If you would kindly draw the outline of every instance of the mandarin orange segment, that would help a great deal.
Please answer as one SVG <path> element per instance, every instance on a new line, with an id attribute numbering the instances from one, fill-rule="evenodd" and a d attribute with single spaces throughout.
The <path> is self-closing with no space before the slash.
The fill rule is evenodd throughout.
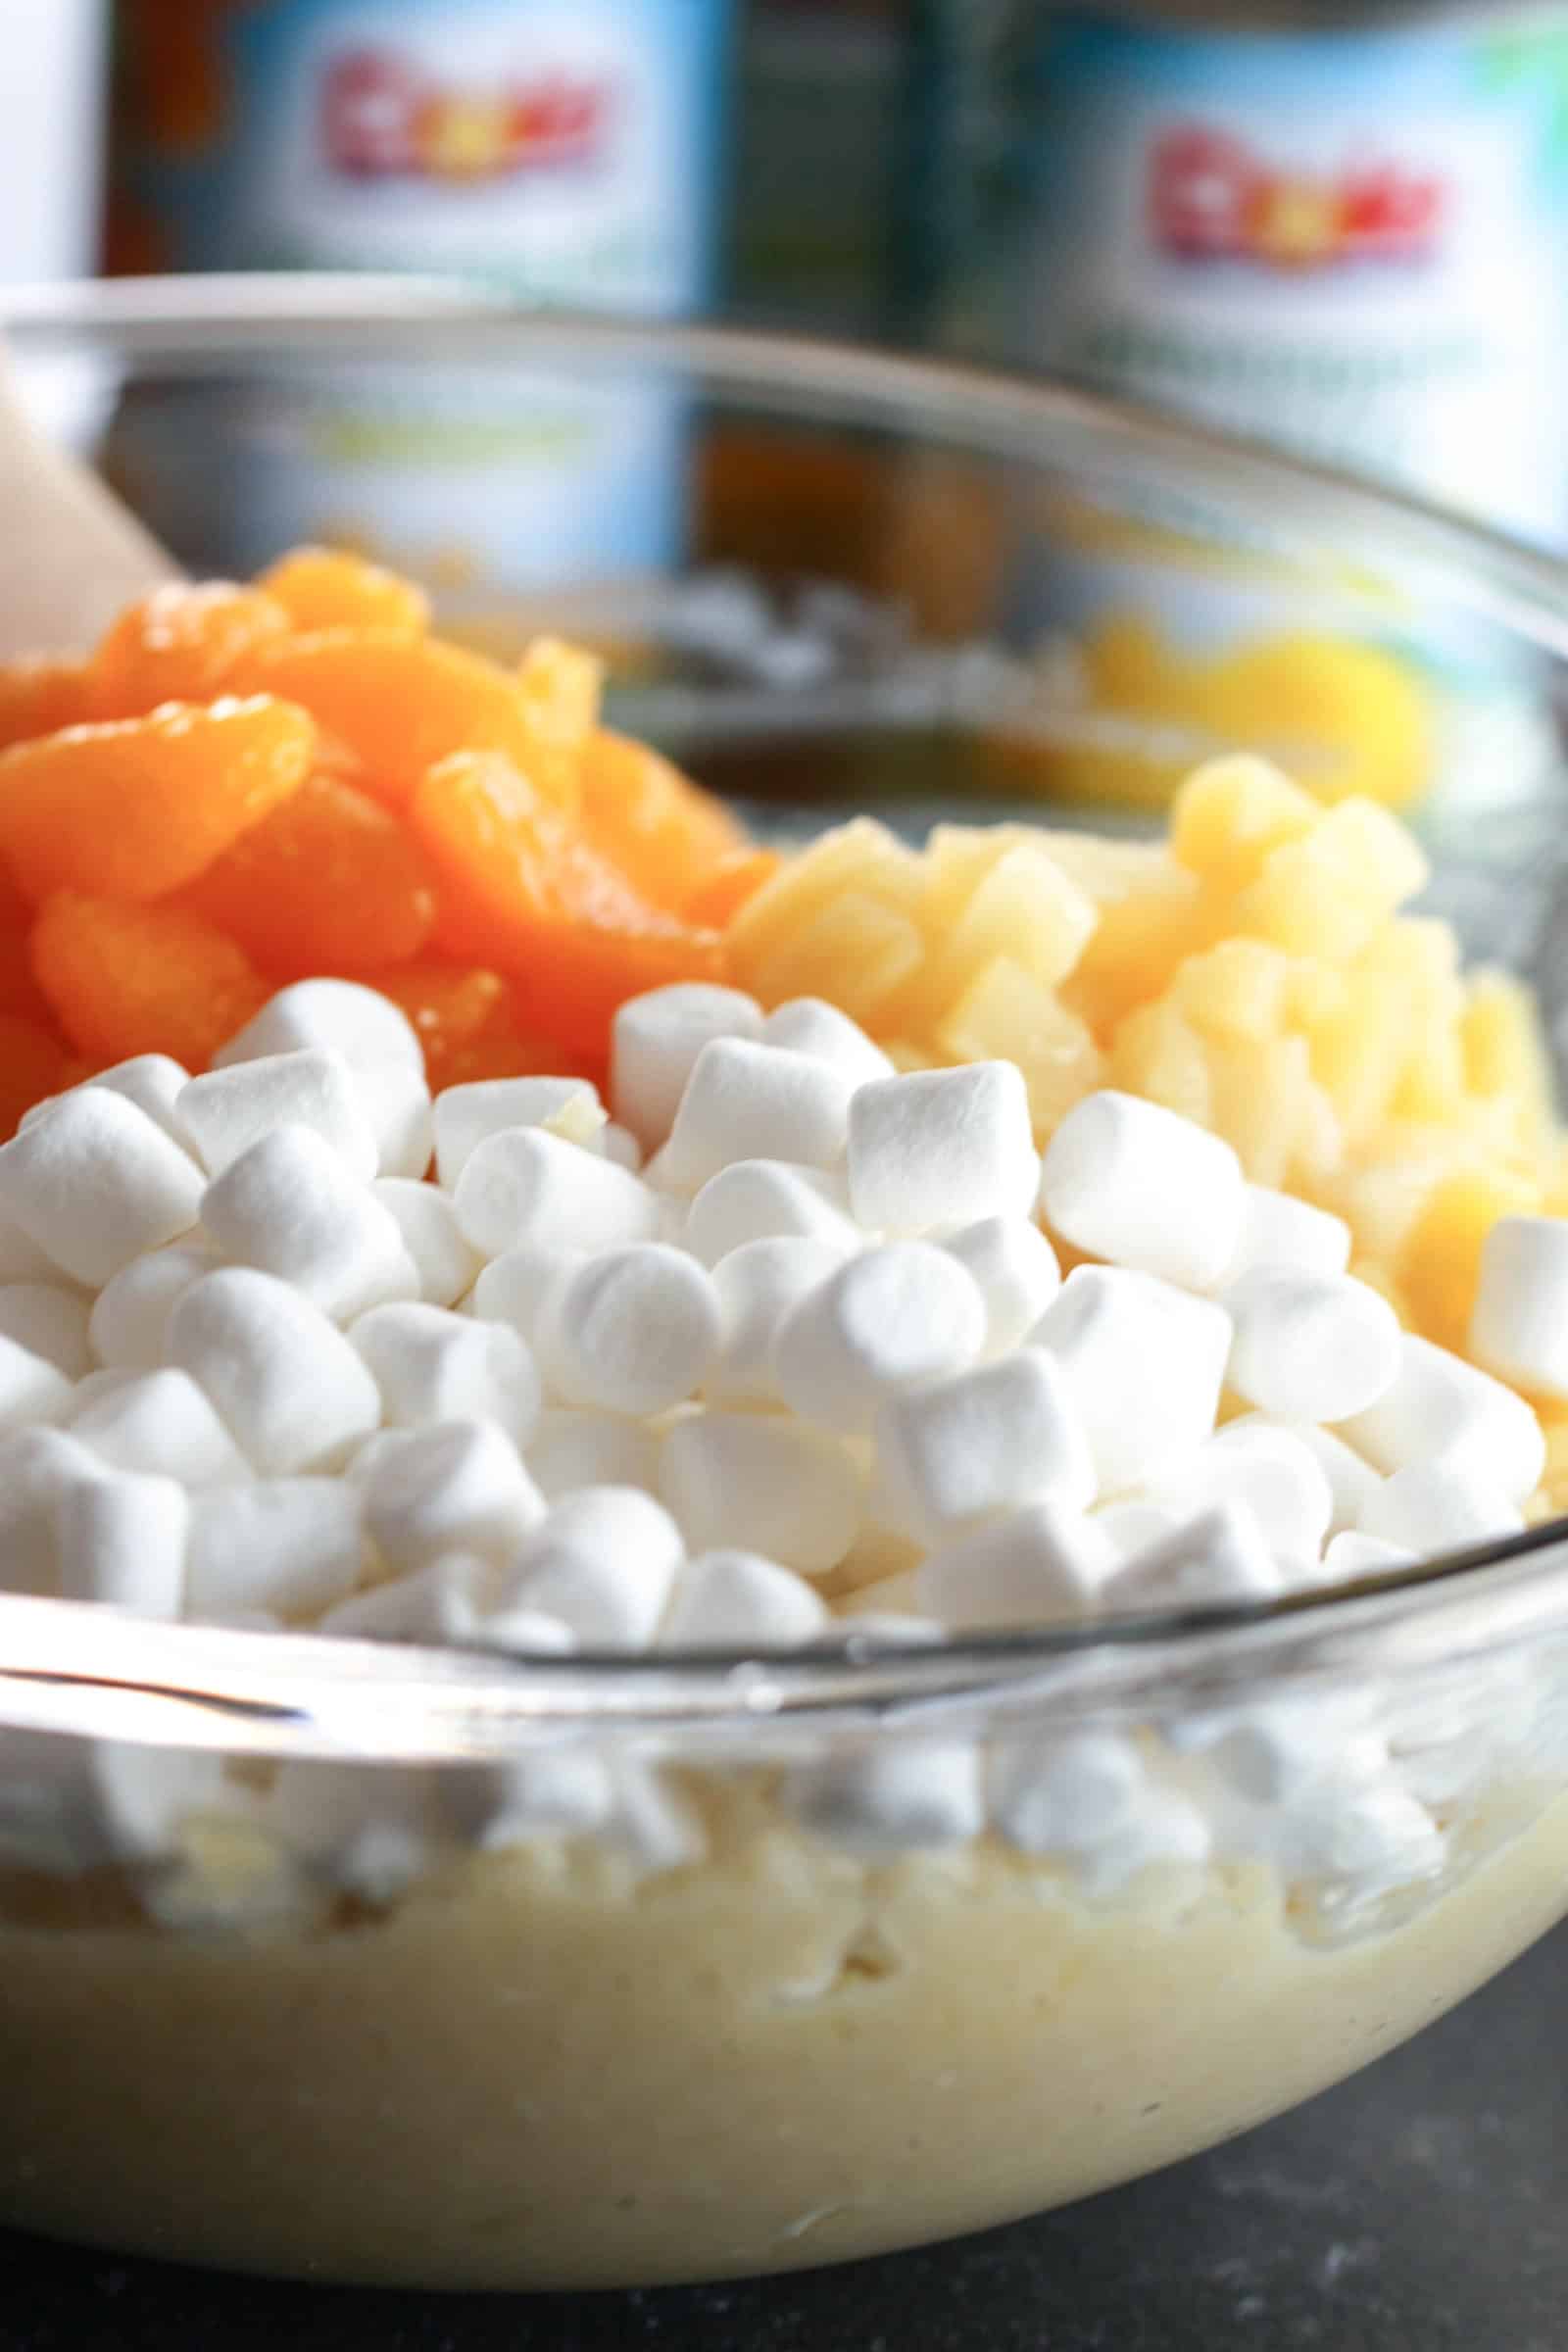
<path id="1" fill-rule="evenodd" d="M 74 660 L 39 656 L 0 664 L 0 749 L 96 717 L 92 673 L 87 664 Z"/>
<path id="2" fill-rule="evenodd" d="M 152 1051 L 169 1054 L 195 1071 L 205 1067 L 214 1052 L 258 1010 L 271 989 L 241 949 L 210 924 L 181 907 L 129 906 L 65 891 L 50 899 L 38 912 L 30 942 L 33 972 L 67 1039 L 82 1054 L 104 1064 Z"/>
<path id="3" fill-rule="evenodd" d="M 658 904 L 680 912 L 689 900 L 695 883 L 717 863 L 745 847 L 745 833 L 728 809 L 652 749 L 607 730 L 596 730 L 586 747 L 581 765 L 583 825 L 591 838 Z"/>
<path id="4" fill-rule="evenodd" d="M 0 854 L 25 897 L 37 901 L 62 888 L 129 901 L 156 900 L 194 878 L 236 839 L 298 791 L 310 769 L 316 730 L 306 711 L 262 696 L 245 702 L 221 700 L 208 707 L 172 703 L 145 718 L 81 725 L 0 754 Z"/>
<path id="5" fill-rule="evenodd" d="M 681 911 L 687 921 L 696 927 L 724 931 L 743 908 L 778 871 L 783 859 L 777 851 L 760 848 L 738 850 L 720 858 L 710 871 L 700 879 L 683 902 Z"/>
<path id="6" fill-rule="evenodd" d="M 294 630 L 309 632 L 340 626 L 395 630 L 407 638 L 421 635 L 429 621 L 429 601 L 418 585 L 346 550 L 310 545 L 293 549 L 259 576 L 258 584 L 284 608 Z"/>
<path id="7" fill-rule="evenodd" d="M 530 739 L 529 755 L 521 763 L 542 791 L 564 806 L 575 806 L 582 791 L 581 765 L 599 720 L 604 665 L 596 656 L 552 637 L 540 637 L 529 645 L 518 667 L 517 680 Z"/>
<path id="8" fill-rule="evenodd" d="M 496 964 L 515 982 L 518 1012 L 523 1023 L 573 1048 L 602 1049 L 608 1020 L 624 998 L 674 980 L 717 978 L 723 967 L 722 945 L 715 933 L 693 931 L 644 899 L 622 873 L 573 828 L 525 776 L 499 757 L 462 754 L 433 766 L 415 797 L 413 822 L 444 896 L 437 936 L 447 951 Z"/>
<path id="9" fill-rule="evenodd" d="M 91 667 L 98 718 L 140 716 L 171 700 L 204 702 L 222 692 L 240 659 L 266 643 L 282 639 L 290 628 L 289 615 L 281 604 L 261 590 L 220 581 L 198 584 L 172 581 L 126 609 L 101 640 Z"/>
<path id="10" fill-rule="evenodd" d="M 38 1021 L 8 1012 L 0 1014 L 0 1141 L 10 1137 L 24 1113 L 41 1099 L 72 1082 L 68 1053 L 63 1043 Z"/>
<path id="11" fill-rule="evenodd" d="M 358 973 L 389 959 L 401 962 L 416 955 L 431 931 L 436 904 L 420 857 L 404 823 L 374 799 L 336 777 L 317 772 L 284 803 L 235 841 L 184 893 L 182 903 L 234 938 L 264 970 L 284 979 L 335 972 Z"/>
<path id="12" fill-rule="evenodd" d="M 2 865 L 0 868 L 0 1011 L 47 1017 L 47 1007 L 33 976 L 28 952 L 27 934 L 33 913 Z"/>
<path id="13" fill-rule="evenodd" d="M 365 973 L 366 982 L 400 1005 L 420 1039 L 432 1090 L 453 1082 L 447 1073 L 457 1056 L 499 1032 L 503 1042 L 511 1042 L 511 1010 L 508 985 L 499 973 L 489 969 L 425 959 Z"/>
<path id="14" fill-rule="evenodd" d="M 352 755 L 367 787 L 395 805 L 408 802 L 428 766 L 460 750 L 501 752 L 520 766 L 527 767 L 534 739 L 518 683 L 496 664 L 460 647 L 382 629 L 326 628 L 260 651 L 242 666 L 251 687 L 300 702 L 313 712 L 326 735 Z"/>

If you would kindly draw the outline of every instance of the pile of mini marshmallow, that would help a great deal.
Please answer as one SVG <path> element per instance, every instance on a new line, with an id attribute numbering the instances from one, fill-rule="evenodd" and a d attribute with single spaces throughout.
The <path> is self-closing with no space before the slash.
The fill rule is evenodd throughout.
<path id="1" fill-rule="evenodd" d="M 800 1646 L 843 1628 L 912 1638 L 1270 1597 L 1515 1530 L 1544 1466 L 1541 1426 L 1512 1388 L 1402 1330 L 1385 1299 L 1349 1275 L 1347 1226 L 1307 1203 L 1248 1184 L 1231 1147 L 1160 1106 L 1108 1091 L 1080 1102 L 1038 1153 L 1019 1070 L 1001 1061 L 902 1074 L 854 1023 L 816 1000 L 763 1010 L 737 991 L 682 985 L 630 1002 L 614 1022 L 611 1115 L 586 1082 L 534 1076 L 455 1087 L 430 1102 L 418 1040 L 399 1009 L 367 988 L 323 979 L 283 990 L 200 1075 L 144 1055 L 34 1108 L 0 1163 L 0 1589 L 109 1603 L 146 1616 L 538 1652 Z M 1076 1821 L 1116 1876 L 1150 1851 L 1196 1859 L 1211 1837 L 1193 1798 L 1155 1790 L 1129 1741 L 1017 1747 L 988 1778 L 970 1748 L 897 1749 L 798 1774 L 794 1801 L 812 1826 L 873 1851 L 1000 1829 L 1027 1847 L 1071 1843 Z M 1491 1360 L 1539 1381 L 1559 1338 L 1540 1309 L 1543 1266 L 1568 1264 L 1568 1226 L 1518 1218 L 1489 1253 L 1477 1320 Z M 1063 1277 L 1038 1217 L 1087 1261 Z M 1227 1389 L 1249 1409 L 1215 1428 Z"/>

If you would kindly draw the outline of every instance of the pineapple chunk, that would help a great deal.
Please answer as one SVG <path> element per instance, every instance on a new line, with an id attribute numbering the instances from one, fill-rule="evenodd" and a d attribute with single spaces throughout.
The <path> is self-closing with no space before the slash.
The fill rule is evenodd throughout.
<path id="1" fill-rule="evenodd" d="M 1109 1083 L 1124 1091 L 1144 1096 L 1204 1125 L 1212 1125 L 1213 1094 L 1205 1043 L 1174 1004 L 1166 1000 L 1135 1009 L 1117 1029 L 1108 1063 Z"/>
<path id="2" fill-rule="evenodd" d="M 852 891 L 911 915 L 919 906 L 923 871 L 919 857 L 875 820 L 860 818 L 821 836 L 796 857 L 785 861 L 774 876 L 742 907 L 726 935 L 733 968 L 742 986 L 750 986 L 748 976 L 764 958 L 789 946 L 798 930 L 844 894 Z"/>
<path id="3" fill-rule="evenodd" d="M 1224 893 L 1236 892 L 1251 883 L 1272 852 L 1311 833 L 1323 813 L 1318 803 L 1268 761 L 1246 755 L 1215 760 L 1197 769 L 1177 793 L 1171 813 L 1171 848 L 1178 861 Z"/>
<path id="4" fill-rule="evenodd" d="M 1298 1038 L 1279 1038 L 1257 1042 L 1237 1042 L 1209 1050 L 1212 1128 L 1233 1145 L 1250 1181 L 1275 1188 L 1286 1186 L 1314 1107 L 1307 1096 L 1312 1084 L 1305 1041 Z"/>
<path id="5" fill-rule="evenodd" d="M 1237 897 L 1235 911 L 1237 928 L 1270 940 L 1292 954 L 1347 962 L 1368 946 L 1389 914 L 1424 886 L 1430 872 L 1424 857 L 1408 832 L 1377 803 L 1349 798 L 1331 809 L 1308 834 L 1268 853 L 1255 878 Z"/>
<path id="6" fill-rule="evenodd" d="M 1156 886 L 1101 906 L 1099 926 L 1085 948 L 1077 967 L 1063 986 L 1064 999 L 1102 1039 L 1112 1033 L 1129 1012 L 1161 997 L 1183 960 L 1212 944 L 1224 928 L 1217 906 L 1205 897 L 1195 877 L 1172 865 L 1159 875 Z"/>
<path id="7" fill-rule="evenodd" d="M 1482 1247 L 1494 1224 L 1504 1215 L 1538 1213 L 1541 1203 L 1541 1186 L 1500 1165 L 1458 1170 L 1441 1180 L 1426 1198 L 1398 1254 L 1397 1277 L 1418 1329 L 1442 1347 L 1464 1349 L 1479 1277 Z"/>
<path id="8" fill-rule="evenodd" d="M 1472 977 L 1459 1026 L 1467 1085 L 1474 1096 L 1508 1105 L 1513 1131 L 1520 1146 L 1536 1153 L 1547 1149 L 1553 1122 L 1553 1088 L 1548 1052 L 1536 1001 L 1523 984 L 1502 972 L 1483 970 Z"/>
<path id="9" fill-rule="evenodd" d="M 989 963 L 1002 956 L 1025 970 L 1045 988 L 1052 989 L 1074 967 L 1098 921 L 1096 906 L 1035 843 L 1019 843 L 994 862 L 945 932 L 932 934 L 927 962 L 906 1007 L 906 1017 L 918 1031 L 944 1012 Z"/>
<path id="10" fill-rule="evenodd" d="M 937 1030 L 936 1041 L 942 1053 L 955 1061 L 1004 1059 L 1015 1061 L 1023 1071 L 1036 1132 L 1047 1135 L 1075 1102 L 1102 1084 L 1102 1057 L 1084 1022 L 1064 1007 L 1054 992 L 1014 959 L 1003 955 L 985 965 Z"/>
<path id="11" fill-rule="evenodd" d="M 870 1030 L 894 1017 L 896 1004 L 926 959 L 924 937 L 910 917 L 866 892 L 850 889 L 804 917 L 799 926 L 735 967 L 743 983 L 767 1006 L 801 996 L 823 996 Z"/>
<path id="12" fill-rule="evenodd" d="M 1214 1039 L 1232 1039 L 1256 1043 L 1276 1035 L 1283 1022 L 1292 964 L 1281 952 L 1260 941 L 1235 937 L 1188 959 L 1177 973 L 1172 992 L 1176 1003 L 1193 1024 Z"/>

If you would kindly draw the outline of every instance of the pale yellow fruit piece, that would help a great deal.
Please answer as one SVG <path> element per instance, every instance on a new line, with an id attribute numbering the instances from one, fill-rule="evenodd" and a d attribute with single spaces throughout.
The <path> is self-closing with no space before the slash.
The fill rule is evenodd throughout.
<path id="1" fill-rule="evenodd" d="M 1179 871 L 1164 842 L 1134 841 L 1064 829 L 1040 829 L 1031 836 L 1046 849 L 1056 864 L 1099 906 L 1128 898 L 1161 892 L 1169 886 L 1173 873 Z"/>
<path id="2" fill-rule="evenodd" d="M 1343 968 L 1311 957 L 1292 959 L 1286 995 L 1285 1017 L 1288 1024 L 1310 1030 L 1342 1013 L 1348 1003 L 1349 987 Z"/>
<path id="3" fill-rule="evenodd" d="M 1160 874 L 1156 886 L 1101 906 L 1099 925 L 1063 988 L 1064 999 L 1102 1039 L 1112 1032 L 1130 1011 L 1162 996 L 1183 960 L 1212 944 L 1226 927 L 1219 907 L 1205 896 L 1196 878 L 1173 865 Z"/>
<path id="4" fill-rule="evenodd" d="M 1312 1084 L 1305 1042 L 1298 1038 L 1281 1038 L 1256 1042 L 1238 1041 L 1210 1051 L 1211 1127 L 1235 1148 L 1251 1182 L 1282 1189 L 1290 1179 L 1308 1106 L 1305 1096 Z"/>
<path id="5" fill-rule="evenodd" d="M 749 957 L 736 971 L 742 983 L 768 1007 L 800 996 L 822 996 L 871 1030 L 887 1019 L 925 962 L 925 937 L 910 917 L 866 892 L 848 890 L 810 913 L 804 910 L 798 927 Z"/>
<path id="6" fill-rule="evenodd" d="M 1478 1281 L 1483 1244 L 1495 1222 L 1504 1215 L 1537 1213 L 1541 1204 L 1540 1187 L 1518 1173 L 1494 1165 L 1456 1171 L 1441 1180 L 1428 1195 L 1406 1238 L 1397 1264 L 1397 1276 L 1418 1329 L 1440 1346 L 1461 1350 L 1465 1348 Z"/>
<path id="7" fill-rule="evenodd" d="M 917 1034 L 955 1003 L 981 970 L 999 956 L 1010 960 L 1047 988 L 1054 988 L 1075 965 L 1099 919 L 1095 906 L 1036 844 L 1018 843 L 993 863 L 951 925 L 930 935 L 927 963 L 906 1005 L 905 1018 Z"/>
<path id="8" fill-rule="evenodd" d="M 1340 804 L 1321 818 L 1311 833 L 1270 852 L 1256 876 L 1236 898 L 1236 928 L 1272 941 L 1292 954 L 1347 962 L 1368 945 L 1389 914 L 1425 885 L 1429 870 L 1424 856 L 1405 828 L 1377 803 L 1355 797 Z"/>
<path id="9" fill-rule="evenodd" d="M 993 867 L 1011 850 L 1023 844 L 1037 845 L 1045 838 L 1037 829 L 1017 824 L 979 827 L 938 823 L 928 834 L 924 853 L 921 913 L 927 927 L 937 934 L 960 919 L 972 897 Z"/>
<path id="10" fill-rule="evenodd" d="M 1163 1001 L 1135 1009 L 1119 1024 L 1107 1063 L 1107 1080 L 1113 1087 L 1149 1098 L 1203 1125 L 1212 1124 L 1213 1097 L 1208 1057 L 1203 1041 L 1173 1003 Z"/>
<path id="11" fill-rule="evenodd" d="M 1009 956 L 998 956 L 982 969 L 937 1029 L 936 1042 L 944 1055 L 956 1061 L 1000 1059 L 1015 1061 L 1024 1075 L 1036 1134 L 1047 1135 L 1073 1104 L 1102 1084 L 1103 1061 L 1085 1023 L 1062 1005 L 1055 993 Z"/>
<path id="12" fill-rule="evenodd" d="M 1474 1096 L 1509 1105 L 1519 1142 L 1536 1152 L 1545 1151 L 1553 1124 L 1554 1093 L 1548 1051 L 1536 999 L 1522 983 L 1502 971 L 1481 970 L 1472 977 L 1459 1025 L 1467 1085 Z"/>
<path id="13" fill-rule="evenodd" d="M 1312 832 L 1322 813 L 1319 804 L 1269 761 L 1245 754 L 1211 760 L 1196 770 L 1181 787 L 1173 803 L 1170 826 L 1171 849 L 1178 861 L 1224 893 L 1242 889 L 1257 875 L 1270 853 Z"/>
<path id="14" fill-rule="evenodd" d="M 1276 1035 L 1284 1021 L 1292 962 L 1282 952 L 1261 941 L 1233 937 L 1183 962 L 1173 984 L 1174 1001 L 1195 1026 L 1215 1039 L 1260 1042 Z"/>
<path id="15" fill-rule="evenodd" d="M 1540 1515 L 1558 1515 L 1568 1510 L 1568 1420 L 1547 1421 L 1543 1415 L 1546 1456 L 1540 1493 L 1548 1506 L 1547 1512 Z"/>
<path id="16" fill-rule="evenodd" d="M 1457 1166 L 1465 1148 L 1449 1134 L 1391 1126 L 1370 1152 L 1362 1150 L 1322 1192 L 1323 1202 L 1349 1222 L 1359 1253 L 1394 1268 L 1432 1193 Z"/>
<path id="17" fill-rule="evenodd" d="M 1312 1074 L 1324 1088 L 1352 1146 L 1360 1146 L 1386 1118 L 1408 1054 L 1408 1042 L 1401 1018 L 1402 1006 L 1388 995 L 1357 982 L 1341 1011 L 1316 1023 L 1308 1036 Z"/>
<path id="18" fill-rule="evenodd" d="M 1297 1126 L 1287 1189 L 1298 1190 L 1315 1198 L 1342 1168 L 1345 1156 L 1345 1135 L 1341 1120 L 1325 1089 L 1310 1074 L 1303 1080 L 1298 1093 Z"/>
<path id="19" fill-rule="evenodd" d="M 906 1038 L 882 1039 L 882 1049 L 894 1065 L 896 1071 L 903 1074 L 931 1067 L 936 1056 L 924 1048 Z"/>
<path id="20" fill-rule="evenodd" d="M 801 926 L 807 924 L 831 902 L 852 891 L 911 914 L 920 906 L 923 869 L 919 856 L 873 819 L 860 818 L 824 834 L 783 863 L 778 872 L 743 906 L 726 935 L 734 972 L 742 986 L 751 986 L 749 973 Z"/>

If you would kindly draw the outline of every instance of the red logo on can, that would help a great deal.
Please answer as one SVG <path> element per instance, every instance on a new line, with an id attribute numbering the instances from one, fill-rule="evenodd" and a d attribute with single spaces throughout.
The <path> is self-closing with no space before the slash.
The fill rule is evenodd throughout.
<path id="1" fill-rule="evenodd" d="M 334 172 L 356 178 L 418 177 L 450 181 L 511 177 L 531 171 L 583 167 L 598 160 L 612 116 L 614 91 L 608 80 L 555 70 L 485 90 L 442 84 L 407 56 L 392 49 L 362 48 L 341 54 L 326 71 L 321 87 L 320 125 L 323 150 Z"/>
<path id="2" fill-rule="evenodd" d="M 1449 202 L 1441 176 L 1380 160 L 1325 174 L 1273 167 L 1241 137 L 1196 123 L 1171 130 L 1156 141 L 1151 156 L 1148 202 L 1151 230 L 1159 248 L 1188 260 L 1242 260 L 1277 269 L 1310 269 L 1362 260 L 1420 262 L 1437 248 Z"/>

